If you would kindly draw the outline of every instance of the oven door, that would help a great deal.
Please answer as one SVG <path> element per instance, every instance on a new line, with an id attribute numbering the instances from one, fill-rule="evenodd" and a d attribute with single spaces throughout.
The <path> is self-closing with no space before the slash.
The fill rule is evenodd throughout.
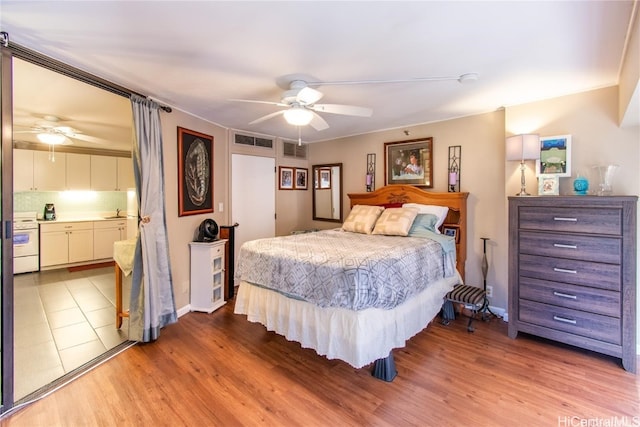
<path id="1" fill-rule="evenodd" d="M 39 234 L 37 229 L 21 229 L 17 230 L 14 230 L 13 240 L 14 252 L 14 257 L 20 257 L 38 255 L 39 245 Z"/>

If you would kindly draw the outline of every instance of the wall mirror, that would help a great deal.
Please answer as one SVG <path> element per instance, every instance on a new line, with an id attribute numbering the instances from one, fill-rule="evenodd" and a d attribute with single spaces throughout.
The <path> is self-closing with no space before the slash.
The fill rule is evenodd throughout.
<path id="1" fill-rule="evenodd" d="M 342 222 L 343 218 L 342 197 L 342 163 L 335 163 L 331 164 L 312 165 L 313 191 L 313 220 L 329 221 L 334 222 Z"/>

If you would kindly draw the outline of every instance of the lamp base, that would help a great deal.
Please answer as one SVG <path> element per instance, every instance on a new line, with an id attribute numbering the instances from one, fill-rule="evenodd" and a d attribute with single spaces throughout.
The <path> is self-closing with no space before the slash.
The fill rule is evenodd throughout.
<path id="1" fill-rule="evenodd" d="M 521 192 L 514 194 L 517 196 L 531 196 L 531 194 L 530 194 L 525 191 L 521 191 Z"/>

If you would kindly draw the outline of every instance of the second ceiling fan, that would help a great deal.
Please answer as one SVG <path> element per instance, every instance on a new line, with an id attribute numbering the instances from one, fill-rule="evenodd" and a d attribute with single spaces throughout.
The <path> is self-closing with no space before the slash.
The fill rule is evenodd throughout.
<path id="1" fill-rule="evenodd" d="M 296 126 L 304 126 L 309 125 L 318 131 L 326 129 L 330 126 L 318 113 L 326 113 L 362 117 L 370 117 L 373 112 L 372 108 L 340 104 L 317 104 L 324 94 L 311 86 L 334 85 L 349 85 L 417 82 L 453 80 L 463 83 L 477 80 L 478 76 L 476 73 L 467 73 L 459 76 L 433 77 L 387 80 L 360 80 L 354 81 L 308 82 L 300 78 L 294 77 L 288 84 L 288 89 L 284 92 L 280 102 L 238 99 L 232 101 L 267 104 L 287 108 L 263 116 L 249 123 L 256 124 L 278 116 L 282 115 L 289 124 Z"/>

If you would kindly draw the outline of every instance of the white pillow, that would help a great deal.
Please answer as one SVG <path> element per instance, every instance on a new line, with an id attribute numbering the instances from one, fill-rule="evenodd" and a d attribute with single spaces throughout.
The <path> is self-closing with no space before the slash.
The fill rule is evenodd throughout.
<path id="1" fill-rule="evenodd" d="M 448 212 L 449 208 L 445 206 L 429 205 L 420 204 L 414 203 L 406 203 L 401 207 L 407 207 L 414 208 L 418 209 L 418 214 L 433 214 L 437 216 L 438 220 L 435 225 L 435 233 L 440 234 L 439 228 L 443 224 Z"/>

